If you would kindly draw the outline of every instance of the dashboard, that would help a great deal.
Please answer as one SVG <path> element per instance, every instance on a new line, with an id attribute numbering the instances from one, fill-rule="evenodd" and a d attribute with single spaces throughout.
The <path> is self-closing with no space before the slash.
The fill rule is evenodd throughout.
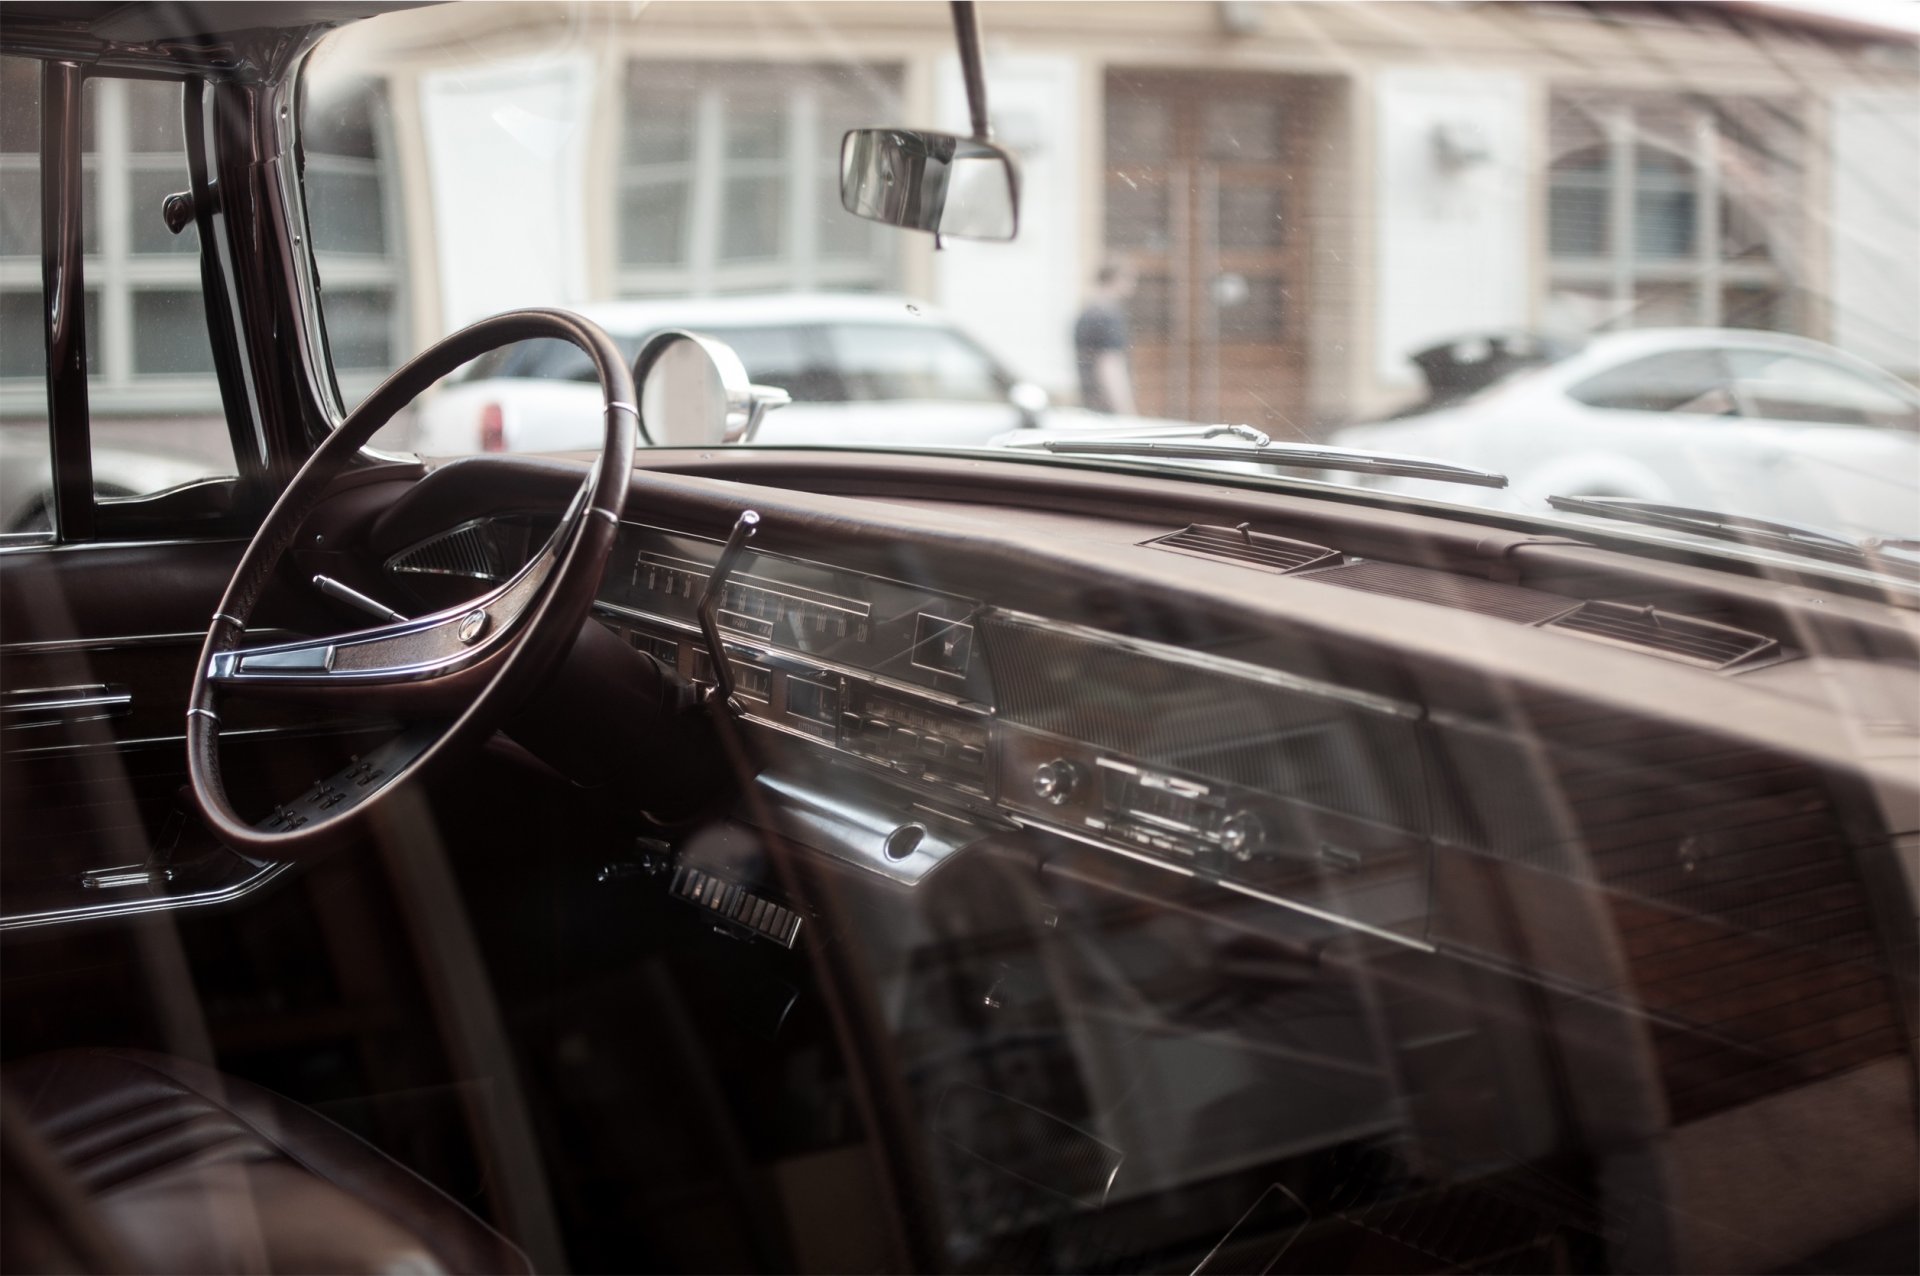
<path id="1" fill-rule="evenodd" d="M 1340 940 L 1513 971 L 1634 1015 L 1662 1016 L 1651 1065 L 1674 1118 L 1690 1120 L 1900 1051 L 1914 988 L 1889 976 L 1885 953 L 1912 951 L 1907 870 L 1920 803 L 1912 781 L 1920 668 L 1905 620 L 1871 601 L 1519 532 L 1319 500 L 982 464 L 978 474 L 926 459 L 662 456 L 640 473 L 595 603 L 597 624 L 705 691 L 717 690 L 712 650 L 723 649 L 747 781 L 729 813 L 741 836 L 669 843 L 670 891 L 741 934 L 795 947 L 807 905 L 755 847 L 767 831 L 808 852 L 807 871 L 845 869 L 881 911 L 923 912 L 1003 864 L 1070 897 L 1082 882 L 1123 898 L 1173 904 L 1315 953 Z M 454 465 L 431 477 L 375 541 L 387 571 L 505 578 L 536 539 L 515 516 L 530 482 L 577 482 L 574 471 Z M 1845 1047 L 1800 1036 L 1800 1024 L 1847 1022 Z M 744 507 L 762 515 L 751 541 L 730 538 Z M 1703 1064 L 1689 1033 L 1732 1044 Z M 1746 991 L 1768 982 L 1780 1001 L 1756 1010 Z M 483 501 L 499 513 L 444 530 Z M 1862 750 L 1854 723 L 1872 720 L 1875 747 Z"/>
<path id="2" fill-rule="evenodd" d="M 714 600 L 740 718 L 801 775 L 817 776 L 813 806 L 847 811 L 850 791 L 867 794 L 869 837 L 814 838 L 817 847 L 896 881 L 917 882 L 956 849 L 1002 826 L 1043 830 L 1343 924 L 1409 940 L 1422 920 L 1426 799 L 1418 759 L 1418 706 L 1300 676 L 1025 613 L 843 567 L 750 548 L 727 575 Z M 719 540 L 631 522 L 623 526 L 597 604 L 602 623 L 705 690 L 715 683 L 697 612 L 724 547 Z M 809 804 L 809 786 L 775 765 L 759 782 L 775 812 Z"/>

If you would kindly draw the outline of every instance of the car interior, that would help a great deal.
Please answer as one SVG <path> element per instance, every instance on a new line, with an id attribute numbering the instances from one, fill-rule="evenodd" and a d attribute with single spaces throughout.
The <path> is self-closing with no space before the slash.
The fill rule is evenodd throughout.
<path id="1" fill-rule="evenodd" d="M 333 379 L 299 187 L 298 66 L 325 31 L 389 6 L 304 0 L 282 6 L 9 3 L 0 48 L 37 76 L 53 531 L 0 545 L 0 1060 L 4 1060 L 0 1265 L 11 1271 L 1913 1271 L 1920 1246 L 1915 1054 L 1920 863 L 1920 635 L 1914 587 L 1845 564 L 1640 537 L 1623 524 L 1555 531 L 1506 513 L 1273 475 L 1157 471 L 1123 459 L 960 456 L 917 450 L 648 446 L 667 411 L 744 412 L 739 386 L 688 379 L 680 332 L 631 350 L 565 309 L 510 309 L 427 346 L 348 411 Z M 239 473 L 142 496 L 97 496 L 90 461 L 80 130 L 83 81 L 163 82 L 181 94 L 190 186 L 167 205 L 199 238 L 193 275 Z M 462 365 L 530 341 L 565 343 L 590 363 L 602 400 L 597 451 L 426 459 L 377 447 L 377 432 Z M 956 48 L 978 71 L 974 8 L 959 4 Z"/>

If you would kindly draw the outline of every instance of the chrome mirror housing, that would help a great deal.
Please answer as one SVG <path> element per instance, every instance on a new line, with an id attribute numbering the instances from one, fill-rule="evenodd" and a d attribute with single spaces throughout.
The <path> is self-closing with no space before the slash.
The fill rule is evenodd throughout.
<path id="1" fill-rule="evenodd" d="M 753 385 L 735 350 L 717 338 L 677 329 L 657 333 L 647 341 L 634 360 L 634 381 L 638 388 L 641 429 L 647 441 L 656 446 L 700 447 L 750 440 L 768 411 L 790 404 L 791 398 L 783 388 Z"/>
<path id="2" fill-rule="evenodd" d="M 1013 240 L 1018 228 L 1018 174 L 1012 156 L 992 142 L 921 130 L 878 128 L 849 131 L 843 139 L 841 158 L 841 194 L 844 209 L 862 218 L 945 237 L 993 241 Z"/>

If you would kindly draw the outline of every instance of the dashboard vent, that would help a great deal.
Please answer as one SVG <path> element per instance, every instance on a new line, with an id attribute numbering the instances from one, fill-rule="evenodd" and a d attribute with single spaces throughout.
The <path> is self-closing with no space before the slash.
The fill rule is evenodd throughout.
<path id="1" fill-rule="evenodd" d="M 1655 608 L 1603 601 L 1589 601 L 1572 611 L 1547 623 L 1546 628 L 1567 630 L 1589 639 L 1646 650 L 1704 668 L 1728 669 L 1780 653 L 1778 640 L 1753 632 Z"/>
<path id="2" fill-rule="evenodd" d="M 1192 524 L 1182 530 L 1146 541 L 1142 544 L 1196 557 L 1228 561 L 1276 573 L 1288 573 L 1337 560 L 1340 556 L 1337 551 L 1323 546 L 1253 531 L 1245 524 L 1235 527 L 1199 524 Z"/>

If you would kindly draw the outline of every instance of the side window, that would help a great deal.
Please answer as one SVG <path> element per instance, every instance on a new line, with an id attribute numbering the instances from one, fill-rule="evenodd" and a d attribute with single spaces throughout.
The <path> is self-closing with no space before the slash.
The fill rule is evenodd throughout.
<path id="1" fill-rule="evenodd" d="M 40 64 L 24 58 L 0 57 L 0 534 L 44 531 L 50 527 L 46 497 L 51 488 L 50 445 L 46 412 L 46 361 L 42 298 L 39 166 Z"/>
<path id="2" fill-rule="evenodd" d="M 1920 412 L 1912 402 L 1852 371 L 1816 358 L 1754 350 L 1741 350 L 1728 352 L 1734 390 L 1744 416 L 1774 420 L 1909 429 L 1920 429 Z"/>
<path id="3" fill-rule="evenodd" d="M 197 231 L 191 224 L 176 237 L 161 217 L 164 197 L 189 187 L 182 119 L 183 88 L 177 82 L 88 77 L 82 92 L 82 200 L 90 411 L 96 491 L 102 498 L 147 494 L 202 478 L 235 474 L 236 467 L 217 383 L 202 294 Z"/>
<path id="4" fill-rule="evenodd" d="M 846 385 L 846 397 L 852 401 L 887 401 L 910 400 L 981 402 L 1004 401 L 1007 388 L 1004 378 L 980 349 L 949 329 L 898 325 L 836 325 L 827 329 L 833 364 Z"/>
<path id="5" fill-rule="evenodd" d="M 103 498 L 140 496 L 208 477 L 232 475 L 236 469 L 214 369 L 201 294 L 197 233 L 191 226 L 175 237 L 161 219 L 163 198 L 188 186 L 182 125 L 182 87 L 174 82 L 89 77 L 81 93 L 82 234 L 90 421 L 96 493 Z M 39 139 L 41 66 L 35 60 L 0 58 L 0 355 L 0 533 L 49 528 L 51 488 L 41 267 Z"/>
<path id="6" fill-rule="evenodd" d="M 1728 391 L 1726 371 L 1717 352 L 1709 350 L 1682 350 L 1642 358 L 1596 375 L 1576 385 L 1568 392 L 1574 400 L 1598 408 L 1629 411 L 1723 415 L 1732 412 L 1733 404 Z"/>

